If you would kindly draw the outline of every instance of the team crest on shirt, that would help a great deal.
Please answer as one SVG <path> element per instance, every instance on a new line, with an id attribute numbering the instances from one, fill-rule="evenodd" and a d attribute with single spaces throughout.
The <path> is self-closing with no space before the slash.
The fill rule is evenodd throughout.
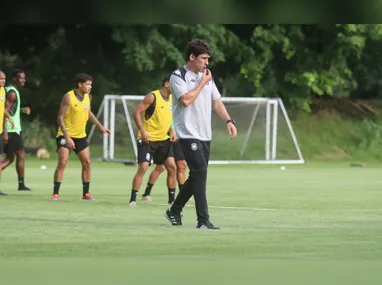
<path id="1" fill-rule="evenodd" d="M 149 161 L 150 161 L 151 155 L 150 157 L 150 153 L 146 153 L 146 160 Z"/>
<path id="2" fill-rule="evenodd" d="M 195 151 L 199 148 L 198 147 L 196 143 L 192 143 L 191 145 L 191 149 L 194 151 Z"/>
<path id="3" fill-rule="evenodd" d="M 65 138 L 61 138 L 60 143 L 61 145 L 65 145 L 66 143 L 66 142 Z"/>
<path id="4" fill-rule="evenodd" d="M 5 101 L 5 97 L 3 96 L 1 96 L 0 99 L 3 103 Z"/>
<path id="5" fill-rule="evenodd" d="M 88 108 L 88 104 L 84 104 L 84 109 L 87 110 Z"/>
<path id="6" fill-rule="evenodd" d="M 169 107 L 169 108 L 172 113 L 172 103 Z"/>

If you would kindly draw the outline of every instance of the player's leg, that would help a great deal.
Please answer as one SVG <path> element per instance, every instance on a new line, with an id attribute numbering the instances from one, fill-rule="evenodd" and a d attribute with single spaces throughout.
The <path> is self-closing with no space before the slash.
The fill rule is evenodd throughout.
<path id="1" fill-rule="evenodd" d="M 180 190 L 181 188 L 185 182 L 186 178 L 185 177 L 186 167 L 187 167 L 185 159 L 179 140 L 175 141 L 172 146 L 173 148 L 174 158 L 176 163 L 177 169 L 177 180 L 179 188 Z"/>
<path id="2" fill-rule="evenodd" d="M 173 144 L 174 156 L 177 168 L 177 180 L 179 189 L 179 193 L 184 184 L 186 180 L 186 171 L 187 165 L 185 159 L 179 140 L 178 140 L 174 143 Z M 188 200 L 189 203 L 193 203 L 194 201 L 192 197 Z"/>
<path id="3" fill-rule="evenodd" d="M 209 219 L 207 199 L 206 191 L 207 175 L 207 170 L 209 162 L 210 152 L 210 142 L 200 142 L 202 151 L 202 156 L 204 159 L 204 163 L 205 171 L 202 182 L 201 180 L 199 184 L 195 183 L 193 184 L 194 188 L 193 189 L 195 201 L 195 206 L 197 214 L 198 220 L 197 228 L 202 229 L 206 229 L 219 230 L 220 227 L 215 226 L 211 223 Z M 199 161 L 201 165 L 203 165 L 200 157 Z M 192 150 L 192 145 L 191 148 Z"/>
<path id="4" fill-rule="evenodd" d="M 2 160 L 3 146 L 3 141 L 2 134 L 0 134 L 0 161 Z M 0 196 L 7 196 L 7 194 L 1 191 L 0 192 Z M 0 166 L 0 180 L 1 178 L 2 169 Z"/>
<path id="5" fill-rule="evenodd" d="M 19 134 L 15 134 L 14 146 L 16 158 L 16 169 L 18 177 L 18 190 L 21 191 L 30 191 L 31 189 L 25 185 L 24 179 L 25 175 L 25 152 L 23 134 L 22 132 Z"/>
<path id="6" fill-rule="evenodd" d="M 138 168 L 136 173 L 133 179 L 131 194 L 130 200 L 129 202 L 129 206 L 133 207 L 136 206 L 136 197 L 139 190 L 142 184 L 142 181 L 145 174 L 149 166 L 149 162 L 145 161 L 143 162 L 138 162 Z"/>
<path id="7" fill-rule="evenodd" d="M 185 158 L 188 166 L 190 170 L 189 175 L 177 197 L 171 210 L 176 213 L 181 211 L 186 203 L 190 199 L 193 194 L 196 200 L 196 196 L 193 189 L 197 188 L 205 188 L 203 181 L 205 180 L 207 169 L 200 141 L 192 139 L 181 139 L 180 141 Z M 203 214 L 204 218 L 208 220 L 208 212 Z M 203 190 L 200 191 L 203 192 Z"/>
<path id="8" fill-rule="evenodd" d="M 165 168 L 163 165 L 156 165 L 155 167 L 150 174 L 146 188 L 144 193 L 142 196 L 142 200 L 149 201 L 151 201 L 151 197 L 150 196 L 152 188 L 162 172 L 166 169 Z"/>
<path id="9" fill-rule="evenodd" d="M 167 181 L 168 193 L 168 204 L 173 204 L 174 200 L 175 200 L 176 180 L 176 166 L 175 161 L 173 157 L 168 157 L 164 163 L 164 165 L 167 171 Z"/>
<path id="10" fill-rule="evenodd" d="M 58 162 L 54 174 L 54 180 L 53 193 L 51 197 L 52 200 L 58 200 L 59 198 L 59 192 L 61 184 L 63 179 L 64 171 L 66 167 L 68 160 L 70 152 L 70 150 L 66 147 L 64 138 L 62 137 L 58 137 L 56 138 L 57 144 Z"/>
<path id="11" fill-rule="evenodd" d="M 82 138 L 78 139 L 73 139 L 74 143 L 75 143 L 75 147 L 74 151 L 75 151 L 81 163 L 82 167 L 81 177 L 82 179 L 82 199 L 85 200 L 94 200 L 94 198 L 90 192 L 91 169 L 90 153 L 90 149 L 86 138 Z"/>
<path id="12" fill-rule="evenodd" d="M 185 160 L 184 159 L 182 160 L 175 160 L 177 172 L 177 180 L 179 189 L 179 193 L 180 192 L 186 180 L 186 174 L 187 164 Z M 192 197 L 188 200 L 189 203 L 193 203 L 194 201 Z"/>
<path id="13" fill-rule="evenodd" d="M 8 133 L 8 140 L 7 144 L 4 145 L 4 151 L 2 151 L 6 154 L 6 158 L 5 159 L 1 161 L 1 169 L 3 170 L 9 166 L 11 164 L 12 164 L 15 158 L 14 142 L 16 133 Z"/>
<path id="14" fill-rule="evenodd" d="M 18 177 L 18 190 L 21 191 L 29 191 L 31 190 L 29 187 L 25 186 L 24 178 L 25 176 L 25 149 L 18 149 L 20 150 L 16 150 L 15 155 L 16 153 L 16 169 Z"/>
<path id="15" fill-rule="evenodd" d="M 210 223 L 207 203 L 206 192 L 207 171 L 209 156 L 209 142 L 203 142 L 193 139 L 183 139 L 185 140 L 180 140 L 183 152 L 188 166 L 190 170 L 189 176 L 170 210 L 173 213 L 177 214 L 182 210 L 185 204 L 193 193 L 195 200 L 195 205 L 198 223 L 197 227 L 205 229 L 219 229 Z"/>
<path id="16" fill-rule="evenodd" d="M 137 145 L 138 147 L 138 168 L 136 173 L 133 179 L 132 186 L 131 195 L 129 203 L 129 206 L 133 207 L 136 206 L 136 197 L 139 190 L 142 184 L 142 181 L 145 174 L 150 164 L 151 160 L 151 146 L 148 144 L 141 142 L 143 141 L 138 141 Z"/>
<path id="17" fill-rule="evenodd" d="M 176 163 L 177 175 L 176 173 L 177 178 L 177 182 L 178 182 L 179 189 L 182 187 L 186 180 L 185 175 L 186 170 L 187 166 L 187 165 L 185 160 L 177 160 Z"/>
<path id="18" fill-rule="evenodd" d="M 166 217 L 170 222 L 173 226 L 181 226 L 182 224 L 181 211 L 182 213 L 183 208 L 189 199 L 191 198 L 193 189 L 192 185 L 193 181 L 189 178 L 184 182 L 185 181 L 181 181 L 179 182 L 183 182 L 181 187 L 179 188 L 179 192 L 172 206 L 166 211 L 165 215 Z M 176 156 L 179 151 L 177 148 L 176 144 L 174 144 L 173 147 L 174 152 L 174 156 Z M 181 153 L 183 158 L 184 154 L 182 153 Z M 177 143 L 180 144 L 179 140 Z"/>
<path id="19" fill-rule="evenodd" d="M 167 176 L 168 198 L 168 204 L 172 204 L 175 198 L 176 182 L 176 166 L 174 158 L 173 143 L 169 140 L 162 141 L 157 143 L 157 147 L 154 154 L 153 160 L 155 164 L 160 165 L 164 165 L 167 171 Z"/>

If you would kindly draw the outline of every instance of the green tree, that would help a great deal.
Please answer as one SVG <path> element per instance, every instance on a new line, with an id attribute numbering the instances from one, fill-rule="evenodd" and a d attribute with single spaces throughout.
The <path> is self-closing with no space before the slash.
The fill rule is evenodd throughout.
<path id="1" fill-rule="evenodd" d="M 360 59 L 365 57 L 366 46 L 369 41 L 379 41 L 381 37 L 381 25 L 369 25 L 339 24 L 337 25 L 260 25 L 255 27 L 250 41 L 256 53 L 250 60 L 243 64 L 241 72 L 256 88 L 255 96 L 281 97 L 299 107 L 309 111 L 309 99 L 311 95 L 342 96 L 349 96 L 357 87 L 357 78 L 354 74 L 354 70 L 359 70 Z"/>

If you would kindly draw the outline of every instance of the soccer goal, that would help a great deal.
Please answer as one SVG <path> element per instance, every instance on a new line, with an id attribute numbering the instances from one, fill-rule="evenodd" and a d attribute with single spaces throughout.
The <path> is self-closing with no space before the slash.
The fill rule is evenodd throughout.
<path id="1" fill-rule="evenodd" d="M 210 164 L 301 164 L 305 162 L 291 123 L 284 105 L 281 99 L 267 98 L 252 98 L 222 97 L 228 112 L 235 119 L 238 132 L 237 138 L 230 139 L 225 122 L 218 117 L 214 111 L 212 117 L 212 137 Z M 91 146 L 92 157 L 101 159 L 105 161 L 121 161 L 127 163 L 135 164 L 137 155 L 136 135 L 138 131 L 132 116 L 133 111 L 137 105 L 144 97 L 139 95 L 105 95 L 96 117 L 112 132 L 111 136 L 104 135 L 93 125 L 89 133 L 88 139 Z"/>

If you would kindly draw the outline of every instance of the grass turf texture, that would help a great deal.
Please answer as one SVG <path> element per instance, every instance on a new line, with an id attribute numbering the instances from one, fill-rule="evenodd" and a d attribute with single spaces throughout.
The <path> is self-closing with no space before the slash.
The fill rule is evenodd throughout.
<path id="1" fill-rule="evenodd" d="M 26 184 L 34 190 L 30 193 L 16 191 L 17 181 L 14 166 L 4 171 L 0 188 L 10 196 L 0 198 L 0 284 L 40 284 L 197 284 L 379 284 L 382 279 L 382 215 L 381 202 L 382 196 L 381 167 L 377 165 L 366 168 L 353 168 L 344 163 L 318 163 L 287 167 L 286 171 L 280 171 L 280 166 L 209 166 L 208 197 L 212 222 L 222 227 L 221 231 L 199 231 L 195 229 L 196 223 L 194 207 L 185 207 L 183 227 L 171 227 L 164 215 L 166 208 L 167 195 L 164 174 L 152 190 L 153 203 L 149 204 L 139 201 L 136 208 L 129 208 L 128 203 L 135 167 L 112 163 L 94 162 L 91 190 L 97 201 L 81 201 L 80 162 L 71 160 L 65 172 L 59 201 L 50 201 L 53 173 L 56 162 L 52 160 L 45 162 L 27 159 Z M 49 166 L 46 170 L 39 169 L 41 164 Z M 144 184 L 139 192 L 139 199 L 144 190 Z"/>

